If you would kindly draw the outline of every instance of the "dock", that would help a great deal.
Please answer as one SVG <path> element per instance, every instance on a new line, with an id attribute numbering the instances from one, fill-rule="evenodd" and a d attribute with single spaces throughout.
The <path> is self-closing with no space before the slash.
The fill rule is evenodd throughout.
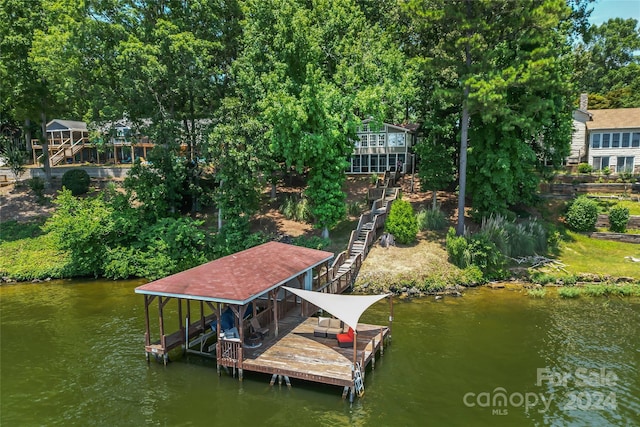
<path id="1" fill-rule="evenodd" d="M 245 348 L 244 359 L 242 365 L 244 370 L 309 381 L 345 387 L 353 386 L 352 358 L 353 352 L 352 347 L 344 348 L 339 347 L 335 338 L 314 337 L 314 328 L 317 323 L 317 318 L 304 318 L 300 316 L 289 316 L 281 322 L 281 337 L 266 337 L 258 348 Z M 370 364 L 375 367 L 376 354 L 383 355 L 385 343 L 389 336 L 389 327 L 359 323 L 358 328 L 357 358 L 363 373 Z"/>

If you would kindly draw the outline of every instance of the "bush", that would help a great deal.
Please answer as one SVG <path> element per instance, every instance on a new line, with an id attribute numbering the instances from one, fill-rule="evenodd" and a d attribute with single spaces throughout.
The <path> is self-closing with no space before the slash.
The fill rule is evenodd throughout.
<path id="1" fill-rule="evenodd" d="M 589 231 L 594 231 L 598 216 L 598 207 L 595 201 L 585 196 L 580 196 L 575 199 L 569 208 L 566 218 L 566 221 L 570 228 L 576 231 L 582 232 Z"/>
<path id="2" fill-rule="evenodd" d="M 468 246 L 467 239 L 463 236 L 457 236 L 454 228 L 450 227 L 447 233 L 446 240 L 446 247 L 450 262 L 460 268 L 464 268 L 470 265 L 469 259 L 465 259 L 465 255 L 469 252 L 467 250 Z"/>
<path id="3" fill-rule="evenodd" d="M 308 222 L 311 218 L 311 212 L 309 204 L 307 198 L 303 197 L 299 198 L 296 196 L 290 196 L 285 198 L 283 205 L 279 209 L 282 214 L 288 219 L 293 220 L 300 222 Z"/>
<path id="4" fill-rule="evenodd" d="M 500 278 L 504 276 L 504 272 L 505 258 L 493 242 L 491 242 L 486 234 L 479 234 L 466 237 L 464 236 L 456 236 L 455 231 L 451 226 L 447 234 L 446 246 L 450 262 L 459 267 L 464 269 L 473 265 L 479 268 L 483 275 L 488 278 Z"/>
<path id="5" fill-rule="evenodd" d="M 327 239 L 317 236 L 308 237 L 300 236 L 293 239 L 293 244 L 297 246 L 307 247 L 313 249 L 321 250 L 327 247 L 331 243 L 331 239 Z"/>
<path id="6" fill-rule="evenodd" d="M 418 231 L 418 224 L 411 205 L 409 202 L 402 200 L 393 201 L 385 226 L 385 231 L 392 234 L 395 238 L 397 242 L 404 244 L 409 244 L 415 242 Z"/>
<path id="7" fill-rule="evenodd" d="M 352 201 L 347 204 L 347 209 L 346 209 L 349 215 L 358 217 L 362 214 L 362 210 L 361 205 L 360 203 L 356 201 Z"/>
<path id="8" fill-rule="evenodd" d="M 609 230 L 613 232 L 623 233 L 626 232 L 627 225 L 630 217 L 628 208 L 617 205 L 610 209 L 609 216 Z"/>
<path id="9" fill-rule="evenodd" d="M 592 166 L 587 163 L 580 163 L 577 169 L 579 173 L 584 174 L 590 174 L 593 170 Z"/>
<path id="10" fill-rule="evenodd" d="M 562 287 L 558 289 L 558 295 L 563 298 L 576 298 L 580 296 L 582 292 L 583 291 L 579 288 L 575 287 Z"/>
<path id="11" fill-rule="evenodd" d="M 63 187 L 69 189 L 74 196 L 86 194 L 89 188 L 90 178 L 88 174 L 85 170 L 81 169 L 73 169 L 64 173 L 63 177 L 61 182 Z"/>
<path id="12" fill-rule="evenodd" d="M 425 210 L 423 209 L 416 215 L 416 219 L 420 230 L 443 230 L 447 224 L 447 220 L 445 214 L 439 209 L 431 209 Z"/>
<path id="13" fill-rule="evenodd" d="M 45 183 L 44 179 L 43 179 L 39 177 L 34 177 L 28 181 L 28 185 L 30 189 L 38 199 L 39 203 L 40 202 L 44 200 L 44 195 Z"/>

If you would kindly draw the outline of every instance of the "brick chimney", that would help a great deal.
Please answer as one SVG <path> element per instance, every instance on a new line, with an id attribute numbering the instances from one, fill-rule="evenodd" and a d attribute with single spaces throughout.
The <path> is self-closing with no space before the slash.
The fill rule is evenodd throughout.
<path id="1" fill-rule="evenodd" d="M 588 109 L 588 93 L 581 93 L 580 96 L 579 109 L 583 111 L 587 111 Z"/>

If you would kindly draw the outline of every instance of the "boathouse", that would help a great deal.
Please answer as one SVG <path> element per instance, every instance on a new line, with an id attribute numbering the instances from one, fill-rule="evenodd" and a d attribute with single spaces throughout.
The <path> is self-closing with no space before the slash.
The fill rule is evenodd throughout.
<path id="1" fill-rule="evenodd" d="M 358 323 L 360 315 L 368 306 L 389 295 L 359 296 L 328 294 L 328 269 L 334 253 L 274 242 L 269 242 L 138 287 L 135 292 L 144 295 L 145 317 L 145 350 L 148 360 L 152 356 L 167 362 L 171 351 L 189 352 L 216 358 L 218 374 L 222 367 L 242 379 L 245 371 L 271 374 L 271 385 L 277 379 L 290 385 L 291 378 L 343 387 L 343 398 L 350 390 L 351 396 L 362 391 L 364 370 L 368 364 L 374 366 L 376 352 L 384 352 L 384 342 L 390 335 L 390 327 Z M 322 319 L 314 316 L 322 308 L 324 316 L 333 316 L 349 345 L 342 345 L 335 334 L 319 333 L 318 327 Z M 150 314 L 153 303 L 157 301 L 158 333 L 152 334 Z M 169 318 L 178 324 L 170 333 L 167 325 Z"/>

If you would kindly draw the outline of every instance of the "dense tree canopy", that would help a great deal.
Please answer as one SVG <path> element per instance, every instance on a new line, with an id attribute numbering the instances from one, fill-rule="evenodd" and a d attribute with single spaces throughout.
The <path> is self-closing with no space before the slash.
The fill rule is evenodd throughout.
<path id="1" fill-rule="evenodd" d="M 481 1 L 435 1 L 408 3 L 407 15 L 414 18 L 414 25 L 407 35 L 414 58 L 425 78 L 426 87 L 421 91 L 428 119 L 424 130 L 429 141 L 446 141 L 453 146 L 468 123 L 468 152 L 462 147 L 468 156 L 468 191 L 475 213 L 479 216 L 505 211 L 514 204 L 531 201 L 537 185 L 535 171 L 547 162 L 559 165 L 569 150 L 571 104 L 568 27 L 562 23 L 572 12 L 562 0 L 533 1 L 529 0 Z M 459 114 L 466 109 L 470 112 L 468 122 Z M 466 169 L 460 161 L 461 182 Z"/>
<path id="2" fill-rule="evenodd" d="M 452 179 L 451 165 L 457 165 L 462 208 L 467 194 L 478 217 L 506 210 L 515 204 L 531 202 L 537 183 L 536 172 L 548 165 L 559 165 L 569 149 L 572 102 L 582 90 L 597 94 L 593 100 L 610 107 L 639 106 L 638 21 L 617 19 L 587 29 L 588 0 L 412 0 L 400 2 L 381 0 L 73 0 L 2 0 L 0 11 L 0 110 L 2 123 L 20 123 L 28 134 L 34 124 L 55 116 L 101 124 L 125 117 L 138 123 L 154 123 L 146 132 L 161 146 L 148 166 L 135 165 L 127 182 L 128 195 L 146 221 L 154 222 L 195 208 L 206 190 L 221 210 L 221 220 L 245 234 L 263 185 L 281 170 L 295 170 L 307 178 L 306 194 L 316 226 L 327 231 L 345 216 L 343 185 L 346 161 L 352 152 L 356 129 L 362 119 L 373 117 L 376 122 L 420 122 L 425 143 L 416 148 L 423 188 L 441 189 Z M 215 184 L 204 190 L 204 170 L 215 172 Z"/>
<path id="3" fill-rule="evenodd" d="M 614 18 L 600 25 L 592 25 L 586 32 L 581 42 L 577 44 L 574 54 L 575 67 L 574 82 L 579 91 L 589 94 L 589 109 L 623 108 L 640 107 L 640 40 L 640 27 L 637 19 L 630 19 Z"/>

